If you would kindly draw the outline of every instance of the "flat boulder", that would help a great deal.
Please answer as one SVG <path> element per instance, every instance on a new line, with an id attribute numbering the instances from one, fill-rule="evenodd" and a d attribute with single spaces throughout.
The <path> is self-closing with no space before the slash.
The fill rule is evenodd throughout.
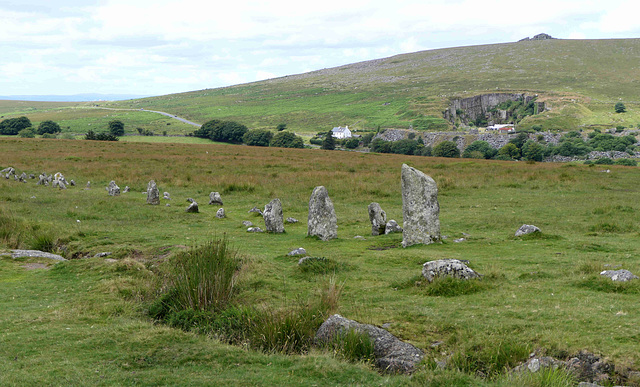
<path id="1" fill-rule="evenodd" d="M 410 344 L 402 341 L 384 329 L 368 324 L 359 323 L 353 320 L 347 319 L 338 314 L 335 314 L 327 319 L 320 327 L 316 333 L 314 342 L 318 345 L 325 345 L 330 343 L 340 336 L 345 334 L 350 330 L 367 334 L 373 342 L 374 347 L 375 365 L 384 372 L 389 373 L 410 373 L 414 371 L 416 365 L 423 359 L 424 355 L 421 350 Z"/>
<path id="2" fill-rule="evenodd" d="M 524 235 L 530 234 L 532 233 L 541 232 L 541 230 L 537 227 L 533 225 L 530 225 L 524 224 L 516 231 L 515 236 L 518 237 Z"/>
<path id="3" fill-rule="evenodd" d="M 286 255 L 290 256 L 305 255 L 307 255 L 307 251 L 303 248 L 301 247 L 291 251 Z"/>
<path id="4" fill-rule="evenodd" d="M 403 163 L 401 171 L 401 178 L 403 209 L 403 237 L 402 246 L 406 247 L 417 244 L 430 244 L 441 240 L 439 214 L 440 209 L 437 197 L 438 192 L 436 183 L 431 177 L 416 169 Z"/>
<path id="5" fill-rule="evenodd" d="M 265 232 L 259 227 L 249 227 L 247 230 L 247 232 L 254 233 L 260 233 Z"/>
<path id="6" fill-rule="evenodd" d="M 323 186 L 319 186 L 314 188 L 309 201 L 308 224 L 308 236 L 316 236 L 325 241 L 337 238 L 337 218 L 332 201 L 329 197 L 327 189 Z"/>
<path id="7" fill-rule="evenodd" d="M 466 280 L 477 278 L 481 276 L 473 270 L 469 268 L 466 264 L 459 260 L 455 259 L 445 259 L 443 260 L 439 260 L 429 261 L 423 264 L 422 275 L 428 282 L 432 282 L 437 277 L 451 277 Z"/>
<path id="8" fill-rule="evenodd" d="M 394 219 L 388 221 L 385 227 L 385 234 L 396 233 L 400 233 L 404 231 Z"/>
<path id="9" fill-rule="evenodd" d="M 291 224 L 298 223 L 299 221 L 295 218 L 291 217 L 287 217 L 285 220 L 285 222 Z"/>
<path id="10" fill-rule="evenodd" d="M 618 270 L 606 270 L 601 272 L 599 275 L 609 277 L 612 281 L 619 282 L 626 282 L 634 279 L 638 279 L 639 277 L 633 274 L 629 271 L 624 269 Z"/>
<path id="11" fill-rule="evenodd" d="M 66 259 L 59 255 L 41 251 L 37 250 L 11 250 L 11 256 L 13 259 L 17 258 L 28 257 L 43 258 L 56 260 L 61 261 L 66 261 Z"/>

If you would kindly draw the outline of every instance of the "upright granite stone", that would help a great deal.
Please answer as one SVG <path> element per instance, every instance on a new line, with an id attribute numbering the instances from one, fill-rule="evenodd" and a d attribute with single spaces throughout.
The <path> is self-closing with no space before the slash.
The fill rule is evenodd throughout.
<path id="1" fill-rule="evenodd" d="M 221 208 L 217 210 L 216 214 L 216 218 L 222 219 L 226 218 L 226 213 L 224 209 L 225 208 Z"/>
<path id="2" fill-rule="evenodd" d="M 378 202 L 373 202 L 368 205 L 368 211 L 369 217 L 372 227 L 372 236 L 384 235 L 386 226 L 386 213 L 382 209 Z"/>
<path id="3" fill-rule="evenodd" d="M 112 180 L 106 189 L 109 195 L 112 196 L 119 196 L 120 194 L 120 189 L 115 182 L 115 181 Z"/>
<path id="4" fill-rule="evenodd" d="M 337 238 L 337 217 L 335 213 L 334 207 L 326 189 L 324 186 L 319 186 L 314 188 L 309 202 L 308 225 L 308 236 L 316 236 L 325 241 L 332 239 Z"/>
<path id="5" fill-rule="evenodd" d="M 284 227 L 282 206 L 280 200 L 276 198 L 266 205 L 263 212 L 263 218 L 265 223 L 265 227 L 267 232 L 276 233 L 284 233 L 285 231 Z"/>
<path id="6" fill-rule="evenodd" d="M 160 199 L 159 195 L 160 193 L 156 183 L 154 180 L 150 180 L 148 184 L 147 191 L 147 204 L 154 205 L 159 205 L 160 203 Z"/>
<path id="7" fill-rule="evenodd" d="M 211 192 L 209 196 L 209 205 L 215 204 L 222 205 L 223 205 L 223 200 L 222 202 L 221 196 L 219 192 Z"/>
<path id="8" fill-rule="evenodd" d="M 403 210 L 403 239 L 402 244 L 404 248 L 415 244 L 431 244 L 440 240 L 439 204 L 437 198 L 437 187 L 435 181 L 429 176 L 403 163 L 401 176 L 402 188 Z"/>
<path id="9" fill-rule="evenodd" d="M 198 213 L 199 211 L 198 203 L 194 201 L 187 207 L 186 212 L 189 213 Z"/>

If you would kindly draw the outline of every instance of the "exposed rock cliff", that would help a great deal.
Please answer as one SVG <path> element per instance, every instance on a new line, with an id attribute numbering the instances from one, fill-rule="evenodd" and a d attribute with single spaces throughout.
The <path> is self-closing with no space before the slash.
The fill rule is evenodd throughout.
<path id="1" fill-rule="evenodd" d="M 510 123 L 511 119 L 510 112 L 494 108 L 500 104 L 507 101 L 523 101 L 526 105 L 537 97 L 520 93 L 490 93 L 461 99 L 456 99 L 452 100 L 449 108 L 444 111 L 444 118 L 454 124 L 458 118 L 464 123 L 467 124 L 474 121 L 479 118 L 484 118 L 491 124 Z M 536 102 L 538 111 L 543 111 L 546 105 L 542 102 Z"/>

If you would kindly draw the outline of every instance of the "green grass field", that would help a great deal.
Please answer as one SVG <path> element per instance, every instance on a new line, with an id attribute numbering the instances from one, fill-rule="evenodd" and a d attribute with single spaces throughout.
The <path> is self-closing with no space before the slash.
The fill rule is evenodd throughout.
<path id="1" fill-rule="evenodd" d="M 75 259 L 44 269 L 28 270 L 23 266 L 34 261 L 0 258 L 1 384 L 140 385 L 231 383 L 243 385 L 535 385 L 513 380 L 496 360 L 505 350 L 514 362 L 525 360 L 533 350 L 553 355 L 589 350 L 615 361 L 617 369 L 640 367 L 636 304 L 640 286 L 635 282 L 616 286 L 597 275 L 609 264 L 639 273 L 638 167 L 609 166 L 606 174 L 599 167 L 567 164 L 507 162 L 205 144 L 103 142 L 2 138 L 0 142 L 0 169 L 9 166 L 28 173 L 61 172 L 79 185 L 63 191 L 0 178 L 0 247 L 5 248 L 42 246 L 45 241 L 70 258 L 110 251 L 117 263 L 109 263 L 100 258 Z M 223 344 L 208 336 L 184 332 L 152 322 L 146 311 L 157 295 L 164 264 L 175 252 L 224 235 L 244 258 L 237 298 L 243 303 L 280 311 L 315 295 L 330 280 L 344 285 L 337 312 L 346 317 L 375 325 L 389 324 L 389 331 L 425 351 L 427 359 L 413 376 L 383 376 L 365 364 L 351 364 L 318 349 L 302 355 L 269 354 Z M 390 218 L 402 223 L 400 168 L 404 162 L 432 176 L 439 186 L 442 234 L 449 237 L 441 244 L 400 248 L 400 234 L 371 237 L 366 205 L 377 200 Z M 477 286 L 447 294 L 444 290 L 418 283 L 423 262 L 446 258 L 466 259 L 484 278 Z M 338 215 L 338 239 L 326 243 L 306 236 L 307 205 L 313 187 L 326 185 Z M 282 201 L 285 217 L 293 216 L 302 222 L 287 226 L 285 235 L 247 233 L 241 223 L 245 219 L 264 227 L 261 218 L 247 212 L 253 206 L 261 207 L 275 197 Z M 303 246 L 311 256 L 330 258 L 346 269 L 327 275 L 301 271 L 287 252 Z M 168 191 L 173 199 L 158 206 L 146 205 L 144 192 L 150 179 L 155 179 L 161 192 Z M 523 223 L 538 225 L 543 232 L 540 238 L 516 238 L 512 236 Z M 228 218 L 214 218 L 219 206 L 207 206 L 210 191 L 221 191 Z M 104 188 L 111 179 L 132 192 L 109 198 Z M 185 214 L 188 196 L 200 203 L 200 214 Z M 449 359 L 447 370 L 433 369 L 434 361 Z M 463 243 L 452 242 L 464 234 L 469 235 Z M 82 189 L 91 180 L 91 190 Z"/>

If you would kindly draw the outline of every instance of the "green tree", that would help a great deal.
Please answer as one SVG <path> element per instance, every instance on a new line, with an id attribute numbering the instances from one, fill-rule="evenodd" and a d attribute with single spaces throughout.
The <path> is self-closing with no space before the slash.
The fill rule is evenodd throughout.
<path id="1" fill-rule="evenodd" d="M 0 122 L 0 134 L 5 135 L 16 135 L 23 129 L 31 127 L 32 125 L 31 121 L 27 117 L 23 116 L 16 118 L 6 119 Z"/>
<path id="2" fill-rule="evenodd" d="M 626 112 L 626 106 L 621 102 L 617 102 L 614 107 L 616 113 L 622 113 Z"/>
<path id="3" fill-rule="evenodd" d="M 458 148 L 456 143 L 452 141 L 444 141 L 433 147 L 432 152 L 433 157 L 444 157 L 455 158 L 460 157 L 460 152 Z"/>
<path id="4" fill-rule="evenodd" d="M 322 142 L 321 149 L 328 150 L 334 150 L 336 146 L 336 142 L 334 137 L 332 131 L 330 131 L 325 134 Z"/>
<path id="5" fill-rule="evenodd" d="M 118 120 L 113 120 L 109 122 L 109 133 L 114 136 L 123 136 L 125 132 L 125 126 L 123 122 Z"/>
<path id="6" fill-rule="evenodd" d="M 358 147 L 360 142 L 358 139 L 359 138 L 352 137 L 345 141 L 344 144 L 345 148 L 350 149 L 354 149 Z"/>
<path id="7" fill-rule="evenodd" d="M 519 150 L 521 150 L 523 146 L 528 139 L 528 135 L 525 133 L 518 133 L 515 137 L 509 140 L 509 143 L 511 143 L 517 146 Z"/>
<path id="8" fill-rule="evenodd" d="M 243 142 L 248 145 L 253 146 L 259 146 L 268 147 L 273 136 L 272 132 L 268 130 L 258 129 L 253 129 L 255 130 L 250 130 L 245 133 L 243 137 Z"/>
<path id="9" fill-rule="evenodd" d="M 397 154 L 411 155 L 415 154 L 416 150 L 418 147 L 418 141 L 410 139 L 402 139 L 404 140 L 394 141 L 391 145 L 391 152 Z"/>
<path id="10" fill-rule="evenodd" d="M 520 158 L 520 151 L 516 145 L 512 143 L 507 143 L 506 145 L 499 149 L 497 156 L 501 159 L 504 160 L 516 160 Z"/>
<path id="11" fill-rule="evenodd" d="M 370 148 L 371 152 L 384 153 L 391 153 L 391 143 L 380 138 L 377 138 L 370 142 Z"/>
<path id="12" fill-rule="evenodd" d="M 32 128 L 24 128 L 26 129 L 22 129 L 18 134 L 20 137 L 25 138 L 34 138 L 36 133 L 35 132 Z"/>
<path id="13" fill-rule="evenodd" d="M 50 120 L 45 120 L 47 121 L 42 121 L 39 125 L 37 130 L 37 134 L 42 135 L 46 133 L 53 134 L 61 132 L 61 129 L 59 125 L 55 122 Z"/>
<path id="14" fill-rule="evenodd" d="M 478 154 L 482 156 L 479 158 L 489 159 L 493 158 L 497 152 L 497 150 L 493 149 L 488 142 L 484 141 L 475 141 L 469 145 L 463 152 L 462 157 L 467 158 L 477 158 Z"/>
<path id="15" fill-rule="evenodd" d="M 542 161 L 544 157 L 544 147 L 535 141 L 529 140 L 523 146 L 522 151 L 522 155 L 525 160 Z"/>
<path id="16" fill-rule="evenodd" d="M 301 137 L 297 136 L 293 133 L 285 131 L 281 131 L 274 135 L 270 143 L 270 147 L 295 148 L 304 148 L 304 143 Z"/>
<path id="17" fill-rule="evenodd" d="M 276 129 L 278 130 L 276 131 L 282 131 L 286 130 L 287 124 L 285 123 L 280 123 L 281 124 L 278 124 Z"/>

